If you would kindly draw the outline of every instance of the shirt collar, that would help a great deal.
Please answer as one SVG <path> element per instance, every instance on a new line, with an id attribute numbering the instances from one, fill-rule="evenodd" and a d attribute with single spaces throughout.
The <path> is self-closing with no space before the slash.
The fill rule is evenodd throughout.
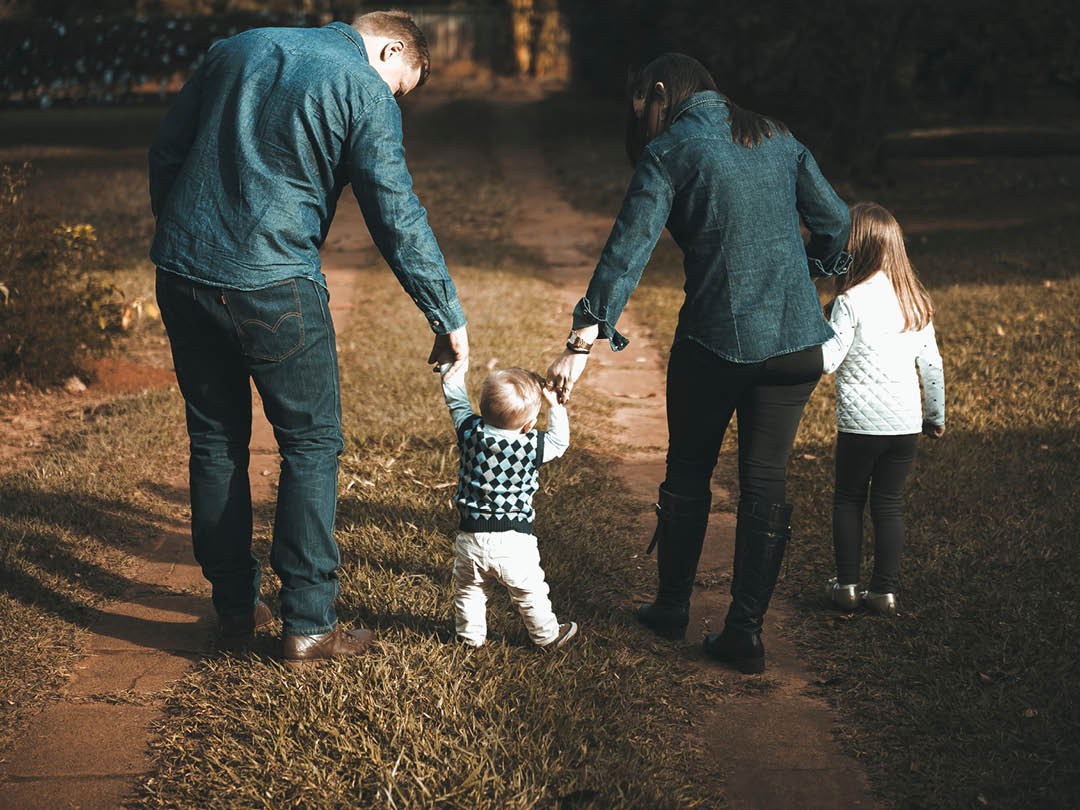
<path id="1" fill-rule="evenodd" d="M 673 123 L 684 113 L 693 108 L 701 106 L 728 106 L 729 102 L 724 96 L 717 92 L 713 91 L 700 91 L 692 95 L 676 106 L 671 116 L 671 123 Z"/>
<path id="2" fill-rule="evenodd" d="M 513 440 L 521 438 L 523 435 L 520 429 L 507 429 L 490 426 L 485 423 L 484 428 L 485 432 L 502 439 Z"/>
<path id="3" fill-rule="evenodd" d="M 342 22 L 332 22 L 327 27 L 332 29 L 344 36 L 357 48 L 366 61 L 370 61 L 366 52 L 362 37 L 354 28 Z"/>

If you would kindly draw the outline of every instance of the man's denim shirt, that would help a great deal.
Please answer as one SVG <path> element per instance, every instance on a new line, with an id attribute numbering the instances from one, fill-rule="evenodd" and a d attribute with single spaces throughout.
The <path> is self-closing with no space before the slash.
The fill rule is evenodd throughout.
<path id="1" fill-rule="evenodd" d="M 159 268 L 213 285 L 245 290 L 261 289 L 292 277 L 307 277 L 325 286 L 318 250 L 326 238 L 342 189 L 350 182 L 376 246 L 436 333 L 446 333 L 466 324 L 457 294 L 423 208 L 413 192 L 403 146 L 400 109 L 390 89 L 369 64 L 360 34 L 343 23 L 315 29 L 254 29 L 214 44 L 163 120 L 149 152 L 150 194 L 157 225 L 150 256 Z"/>
<path id="2" fill-rule="evenodd" d="M 849 210 L 822 175 L 810 152 L 791 135 L 777 133 L 751 149 L 732 142 L 727 101 L 719 93 L 708 91 L 695 94 L 675 109 L 670 127 L 646 146 L 637 164 L 622 206 L 586 293 L 574 310 L 574 328 L 596 323 L 617 352 L 629 343 L 614 327 L 665 226 L 684 252 L 685 296 L 674 341 L 692 339 L 732 362 L 751 363 L 823 343 L 833 334 L 824 317 L 811 276 L 845 273 L 851 260 L 844 250 L 850 229 Z M 804 247 L 799 228 L 800 214 L 811 234 L 810 242 Z"/>

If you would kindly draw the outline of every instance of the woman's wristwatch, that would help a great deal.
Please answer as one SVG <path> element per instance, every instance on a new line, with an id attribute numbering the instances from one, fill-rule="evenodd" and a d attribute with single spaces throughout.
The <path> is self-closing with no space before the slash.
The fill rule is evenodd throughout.
<path id="1" fill-rule="evenodd" d="M 573 353 L 586 355 L 590 353 L 593 344 L 584 340 L 572 329 L 569 334 L 566 346 L 567 350 Z"/>

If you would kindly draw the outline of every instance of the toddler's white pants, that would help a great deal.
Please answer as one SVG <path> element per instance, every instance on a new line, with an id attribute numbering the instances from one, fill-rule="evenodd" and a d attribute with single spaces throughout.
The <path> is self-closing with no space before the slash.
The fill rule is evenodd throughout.
<path id="1" fill-rule="evenodd" d="M 522 617 L 532 641 L 544 646 L 558 638 L 559 624 L 548 597 L 549 590 L 540 561 L 536 536 L 516 531 L 486 532 L 460 531 L 455 539 L 456 555 L 453 569 L 455 585 L 454 602 L 457 635 L 467 643 L 478 646 L 484 643 L 487 631 L 486 602 L 496 582 L 503 584 Z"/>

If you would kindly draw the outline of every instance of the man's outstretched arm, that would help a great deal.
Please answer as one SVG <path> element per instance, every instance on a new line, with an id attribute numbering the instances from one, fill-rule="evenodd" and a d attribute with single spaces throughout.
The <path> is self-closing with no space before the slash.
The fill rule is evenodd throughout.
<path id="1" fill-rule="evenodd" d="M 388 96 L 373 101 L 364 113 L 361 123 L 352 134 L 350 146 L 350 178 L 354 192 L 374 242 L 405 290 L 423 313 L 436 337 L 428 362 L 451 362 L 450 373 L 454 374 L 468 362 L 468 349 L 465 317 L 443 256 L 428 223 L 426 212 L 414 193 L 402 142 L 401 115 L 395 99 Z"/>

